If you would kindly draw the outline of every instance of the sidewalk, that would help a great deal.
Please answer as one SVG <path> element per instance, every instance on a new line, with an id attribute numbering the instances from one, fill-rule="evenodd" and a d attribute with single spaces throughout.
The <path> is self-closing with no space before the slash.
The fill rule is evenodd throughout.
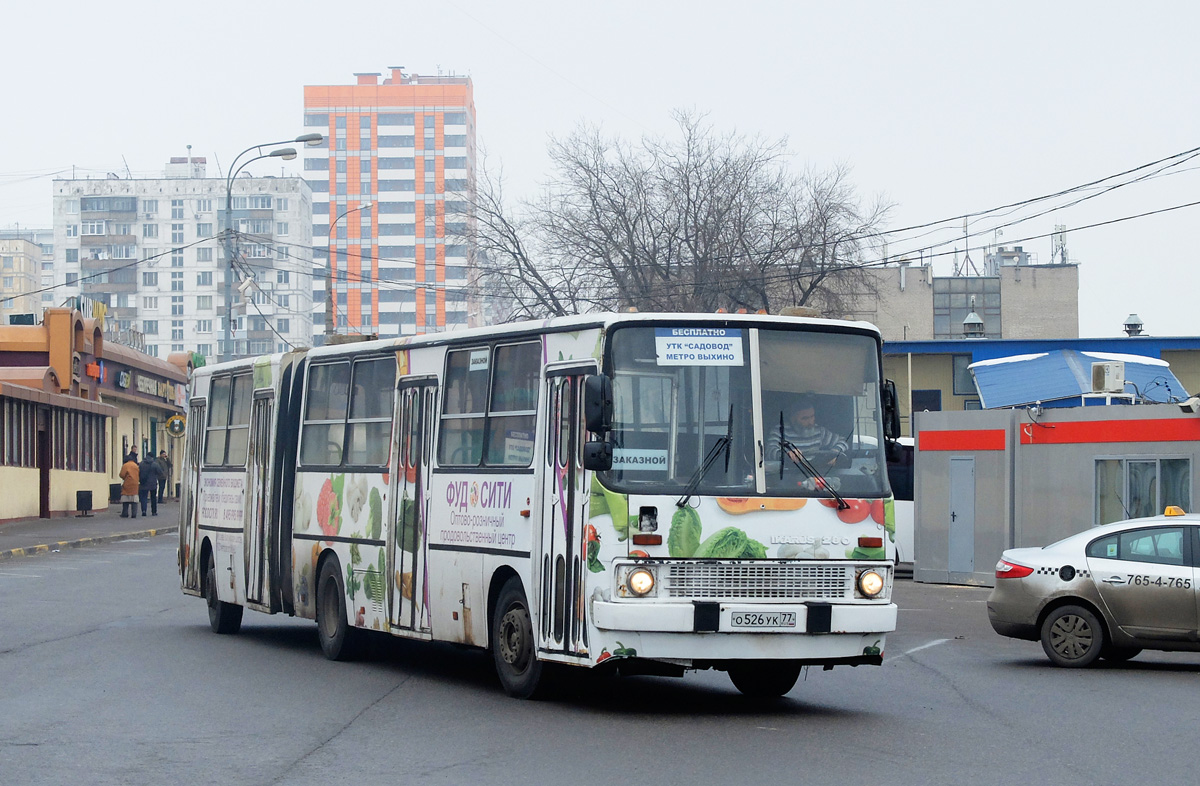
<path id="1" fill-rule="evenodd" d="M 37 518 L 21 519 L 0 524 L 0 562 L 37 553 L 62 550 L 137 537 L 149 537 L 178 531 L 179 505 L 178 500 L 168 499 L 158 505 L 158 515 L 133 518 L 120 518 L 121 504 L 111 502 L 106 510 L 95 512 L 88 517 L 62 516 L 46 519 Z"/>

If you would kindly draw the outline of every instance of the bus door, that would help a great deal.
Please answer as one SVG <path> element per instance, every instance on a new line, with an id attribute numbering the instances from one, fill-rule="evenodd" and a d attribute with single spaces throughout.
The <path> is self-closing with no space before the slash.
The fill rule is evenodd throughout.
<path id="1" fill-rule="evenodd" d="M 183 589 L 200 593 L 199 555 L 193 551 L 197 543 L 199 520 L 199 479 L 202 456 L 202 442 L 205 431 L 206 406 L 204 402 L 197 402 L 189 407 L 186 432 L 185 459 L 181 475 L 180 538 L 181 581 Z"/>
<path id="2" fill-rule="evenodd" d="M 406 630 L 429 632 L 429 583 L 426 571 L 428 550 L 427 535 L 432 439 L 437 386 L 434 378 L 400 380 L 397 394 L 392 466 L 395 470 L 390 477 L 389 530 L 389 620 L 391 625 Z"/>
<path id="3" fill-rule="evenodd" d="M 583 438 L 581 397 L 584 377 L 594 371 L 594 367 L 547 370 L 547 449 L 544 457 L 545 483 L 542 498 L 541 562 L 539 578 L 541 645 L 543 651 L 575 655 L 585 655 L 588 645 L 584 617 L 587 562 L 586 521 L 582 514 L 588 491 L 583 485 L 585 476 L 580 457 Z"/>
<path id="4" fill-rule="evenodd" d="M 264 604 L 269 598 L 269 546 L 268 541 L 270 510 L 269 500 L 270 480 L 270 458 L 272 451 L 271 427 L 274 409 L 274 394 L 270 392 L 256 395 L 252 406 L 248 450 L 249 456 L 248 465 L 246 518 L 244 522 L 244 550 L 247 602 L 251 604 Z"/>

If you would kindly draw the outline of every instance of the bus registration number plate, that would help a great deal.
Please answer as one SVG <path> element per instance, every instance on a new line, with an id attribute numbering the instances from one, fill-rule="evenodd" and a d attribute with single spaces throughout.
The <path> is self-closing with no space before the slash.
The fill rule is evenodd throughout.
<path id="1" fill-rule="evenodd" d="M 732 627 L 745 628 L 796 628 L 796 612 L 743 612 L 735 611 L 730 614 Z"/>

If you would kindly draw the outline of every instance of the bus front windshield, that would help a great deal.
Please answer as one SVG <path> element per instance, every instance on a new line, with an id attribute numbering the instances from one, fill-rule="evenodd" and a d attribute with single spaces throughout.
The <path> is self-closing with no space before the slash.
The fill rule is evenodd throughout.
<path id="1" fill-rule="evenodd" d="M 878 346 L 873 337 L 862 333 L 817 331 L 801 327 L 696 327 L 620 327 L 611 332 L 611 359 L 614 391 L 613 468 L 603 477 L 612 487 L 632 493 L 693 493 L 723 496 L 829 496 L 827 486 L 844 496 L 879 497 L 887 493 L 879 386 Z"/>

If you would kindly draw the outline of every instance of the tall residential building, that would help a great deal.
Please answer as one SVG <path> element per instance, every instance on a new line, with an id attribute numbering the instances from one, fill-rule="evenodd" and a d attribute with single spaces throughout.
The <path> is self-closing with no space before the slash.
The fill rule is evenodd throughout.
<path id="1" fill-rule="evenodd" d="M 467 326 L 471 319 L 468 294 L 467 212 L 475 187 L 475 111 L 470 77 L 409 75 L 394 66 L 386 79 L 377 73 L 356 74 L 355 85 L 304 87 L 304 124 L 327 137 L 321 147 L 304 148 L 304 171 L 313 192 L 314 286 L 314 322 L 332 325 L 335 333 L 413 334 Z"/>
<path id="2" fill-rule="evenodd" d="M 312 344 L 312 278 L 311 192 L 301 177 L 238 177 L 229 185 L 225 177 L 207 178 L 205 158 L 173 158 L 160 179 L 55 179 L 53 199 L 56 303 L 79 294 L 107 304 L 106 331 L 143 333 L 146 353 L 162 358 L 179 351 L 194 351 L 214 360 L 221 356 L 225 310 L 223 281 L 228 267 L 221 238 L 228 185 L 236 236 L 233 317 L 234 355 L 263 354 Z"/>
<path id="3" fill-rule="evenodd" d="M 15 315 L 41 315 L 41 302 L 39 294 L 40 271 L 43 259 L 41 246 L 30 239 L 0 236 L 0 324 L 10 324 L 10 319 Z"/>

